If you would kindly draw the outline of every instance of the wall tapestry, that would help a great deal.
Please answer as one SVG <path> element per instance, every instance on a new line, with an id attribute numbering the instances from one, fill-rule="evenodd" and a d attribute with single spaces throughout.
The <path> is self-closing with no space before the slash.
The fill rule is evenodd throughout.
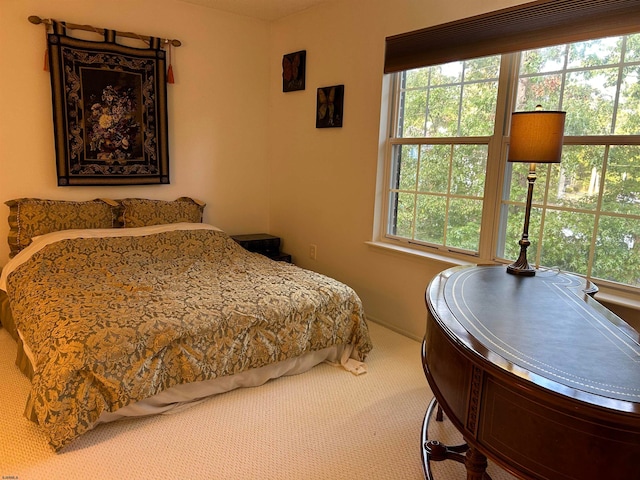
<path id="1" fill-rule="evenodd" d="M 63 22 L 53 22 L 53 33 L 48 35 L 48 49 L 52 91 L 54 129 L 58 182 L 58 186 L 83 185 L 132 185 L 169 183 L 169 163 L 167 129 L 166 82 L 165 51 L 161 49 L 160 39 L 150 37 L 149 48 L 135 48 L 115 43 L 116 31 L 104 30 L 105 42 L 98 42 L 73 38 L 66 35 Z"/>
<path id="2" fill-rule="evenodd" d="M 317 101 L 316 128 L 323 128 L 342 127 L 343 115 L 344 85 L 337 85 L 328 87 L 321 87 L 317 89 Z"/>
<path id="3" fill-rule="evenodd" d="M 283 92 L 287 92 L 305 90 L 306 55 L 306 50 L 296 52 L 284 55 L 282 62 Z"/>

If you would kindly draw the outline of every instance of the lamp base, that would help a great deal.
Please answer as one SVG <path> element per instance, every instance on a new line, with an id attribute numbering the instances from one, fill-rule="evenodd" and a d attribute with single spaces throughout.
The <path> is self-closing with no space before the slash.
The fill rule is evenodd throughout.
<path id="1" fill-rule="evenodd" d="M 534 268 L 530 267 L 528 264 L 524 267 L 514 264 L 507 266 L 507 272 L 514 275 L 529 276 L 535 276 L 536 272 Z"/>
<path id="2" fill-rule="evenodd" d="M 507 266 L 507 272 L 511 274 L 517 275 L 528 276 L 533 276 L 536 274 L 536 270 L 529 265 L 526 255 L 526 248 L 528 247 L 529 243 L 527 239 L 520 240 L 521 248 L 519 258 L 513 263 Z"/>
<path id="3" fill-rule="evenodd" d="M 507 272 L 514 275 L 527 276 L 535 276 L 536 272 L 529 264 L 527 258 L 527 249 L 530 245 L 530 242 L 528 238 L 528 233 L 532 201 L 533 191 L 533 187 L 536 180 L 535 165 L 533 162 L 530 166 L 527 178 L 528 184 L 525 213 L 525 218 L 522 237 L 519 242 L 520 247 L 520 251 L 518 259 L 507 267 Z"/>

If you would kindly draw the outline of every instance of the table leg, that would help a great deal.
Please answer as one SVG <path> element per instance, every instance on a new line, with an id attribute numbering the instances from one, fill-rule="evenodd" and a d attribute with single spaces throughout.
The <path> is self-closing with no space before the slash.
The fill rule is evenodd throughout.
<path id="1" fill-rule="evenodd" d="M 461 463 L 465 463 L 465 456 L 461 454 L 467 451 L 469 447 L 465 444 L 453 446 L 448 446 L 436 440 L 429 440 L 428 435 L 429 424 L 435 409 L 436 411 L 435 419 L 440 422 L 444 420 L 442 410 L 434 397 L 428 407 L 423 424 L 422 431 L 422 451 L 423 467 L 426 480 L 435 480 L 431 472 L 430 462 L 434 461 L 453 460 Z"/>
<path id="2" fill-rule="evenodd" d="M 486 456 L 481 453 L 472 446 L 467 452 L 465 458 L 465 465 L 467 473 L 467 480 L 487 480 L 489 477 L 486 471 L 488 465 Z"/>
<path id="3" fill-rule="evenodd" d="M 425 416 L 422 429 L 422 451 L 423 467 L 426 480 L 435 480 L 431 471 L 430 461 L 437 461 L 452 460 L 464 464 L 467 472 L 467 480 L 492 480 L 487 472 L 486 474 L 487 462 L 487 458 L 481 453 L 466 443 L 460 445 L 448 446 L 436 440 L 429 440 L 428 435 L 429 424 L 435 412 L 435 419 L 439 422 L 444 421 L 442 409 L 434 397 L 428 407 Z"/>

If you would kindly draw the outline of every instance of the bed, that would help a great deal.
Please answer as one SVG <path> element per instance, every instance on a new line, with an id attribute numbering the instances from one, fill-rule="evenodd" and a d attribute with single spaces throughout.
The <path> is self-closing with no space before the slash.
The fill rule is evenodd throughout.
<path id="1" fill-rule="evenodd" d="M 56 452 L 96 425 L 126 417 L 175 411 L 213 395 L 241 387 L 256 386 L 278 376 L 302 373 L 322 362 L 331 362 L 357 374 L 367 371 L 364 361 L 372 347 L 361 302 L 352 288 L 326 276 L 246 251 L 225 232 L 201 221 L 204 204 L 185 197 L 172 202 L 143 199 L 101 200 L 74 202 L 28 199 L 10 200 L 10 259 L 0 275 L 0 320 L 18 343 L 17 365 L 32 380 L 24 414 L 38 425 Z"/>

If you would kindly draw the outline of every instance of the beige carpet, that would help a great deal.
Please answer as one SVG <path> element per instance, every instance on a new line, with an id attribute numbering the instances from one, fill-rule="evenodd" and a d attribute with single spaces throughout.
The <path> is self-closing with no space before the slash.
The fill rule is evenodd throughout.
<path id="1" fill-rule="evenodd" d="M 0 478 L 25 480 L 150 479 L 243 479 L 341 480 L 378 479 L 419 480 L 423 478 L 420 444 L 421 423 L 431 395 L 422 370 L 419 343 L 373 323 L 369 323 L 375 348 L 367 360 L 369 373 L 357 377 L 339 368 L 323 364 L 304 374 L 275 380 L 256 388 L 235 391 L 220 395 L 179 413 L 122 421 L 97 427 L 60 453 L 54 454 L 36 428 L 21 415 L 30 384 L 14 365 L 15 345 L 5 330 L 0 328 Z M 433 469 L 436 480 L 465 479 L 464 466 L 451 462 L 437 462 Z M 438 439 L 453 441 L 456 434 L 446 423 L 438 426 Z M 489 470 L 494 480 L 513 479 L 492 465 Z"/>

